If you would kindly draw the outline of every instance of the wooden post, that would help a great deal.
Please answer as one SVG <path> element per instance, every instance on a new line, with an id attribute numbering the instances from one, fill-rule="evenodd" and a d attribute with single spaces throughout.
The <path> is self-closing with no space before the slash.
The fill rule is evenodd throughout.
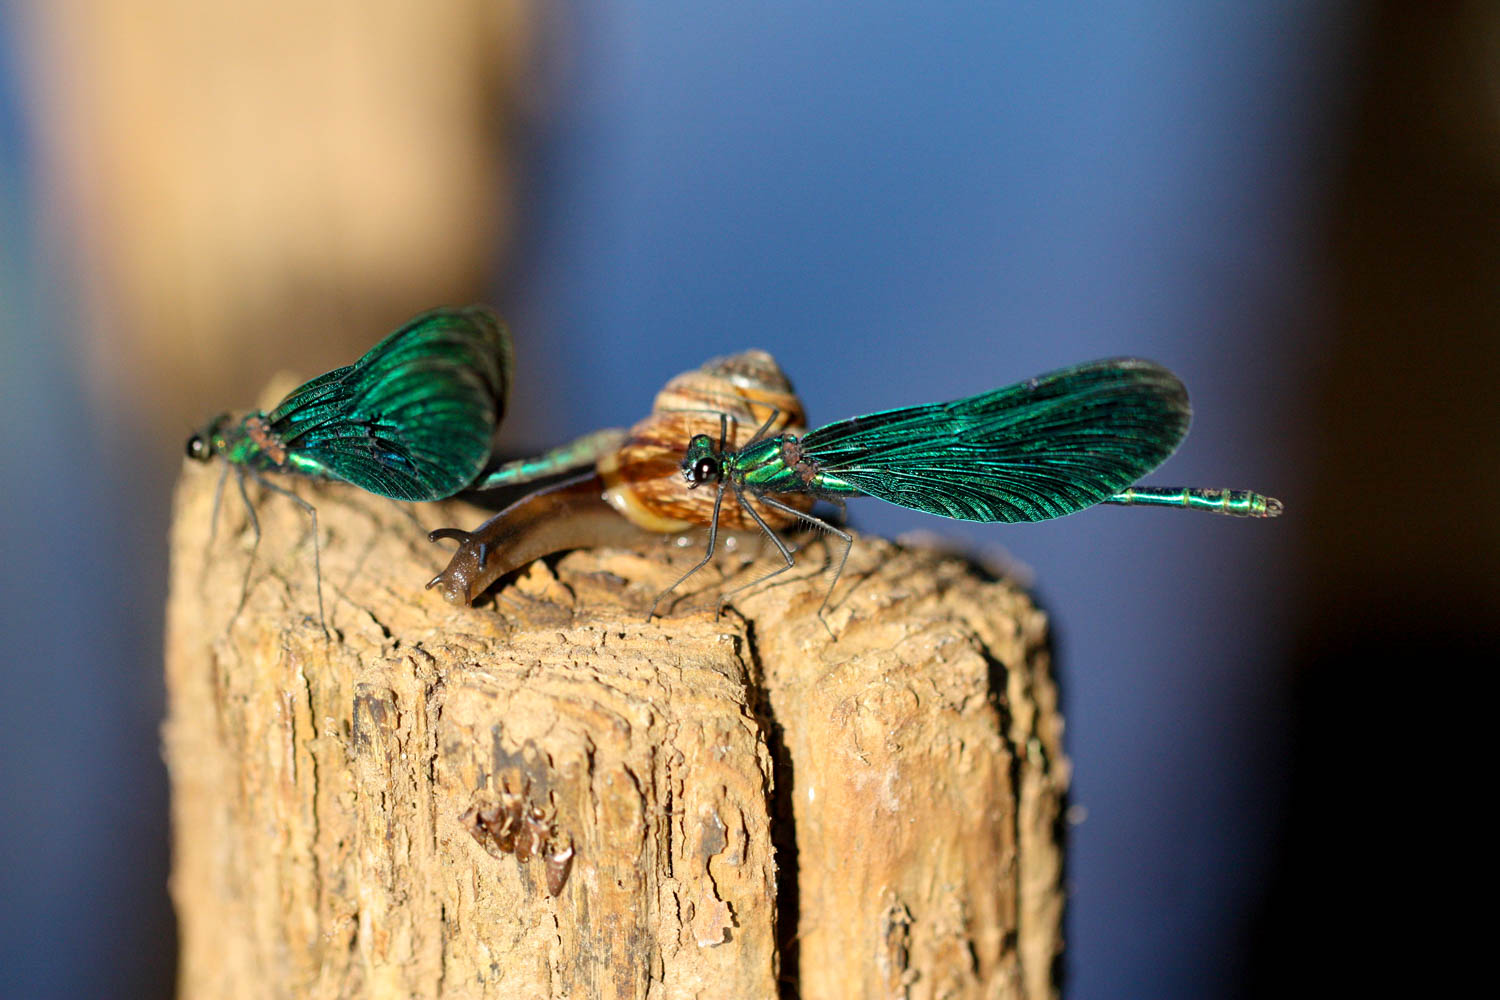
<path id="1" fill-rule="evenodd" d="M 288 997 L 1052 997 L 1062 909 L 1060 819 L 1067 774 L 1042 615 L 1012 583 L 985 581 L 962 559 L 861 536 L 828 616 L 836 642 L 813 614 L 829 581 L 823 543 L 810 541 L 786 583 L 751 591 L 715 621 L 716 595 L 773 567 L 759 545 L 742 545 L 693 579 L 664 619 L 642 621 L 648 601 L 699 555 L 664 538 L 639 552 L 580 551 L 535 564 L 477 608 L 451 607 L 421 586 L 446 560 L 403 507 L 345 486 L 282 482 L 316 505 L 329 640 L 320 629 L 308 516 L 289 500 L 249 487 L 263 533 L 258 552 L 231 472 L 214 540 L 209 539 L 218 466 L 186 468 L 176 498 L 166 663 L 169 712 L 163 735 L 172 780 L 175 851 L 172 891 L 181 924 L 183 998 Z M 458 503 L 414 508 L 424 526 L 477 523 L 483 512 Z"/>

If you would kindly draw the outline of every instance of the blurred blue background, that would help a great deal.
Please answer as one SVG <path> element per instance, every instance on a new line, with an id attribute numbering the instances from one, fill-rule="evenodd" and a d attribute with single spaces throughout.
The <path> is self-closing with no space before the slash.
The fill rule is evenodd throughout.
<path id="1" fill-rule="evenodd" d="M 1494 162 L 1416 156 L 1400 130 L 1426 121 L 1449 147 L 1491 149 L 1494 96 L 1459 70 L 1496 52 L 1456 41 L 1494 20 L 1481 6 L 1324 3 L 1202 4 L 1149 0 L 1104 5 L 581 3 L 527 12 L 521 43 L 487 21 L 463 45 L 497 45 L 514 71 L 484 82 L 468 122 L 492 148 L 493 209 L 471 201 L 452 218 L 475 217 L 481 251 L 431 279 L 394 239 L 395 287 L 378 270 L 303 267 L 260 273 L 216 334 L 212 302 L 173 321 L 184 339 L 164 347 L 142 333 L 160 315 L 120 291 L 125 279 L 96 274 L 129 241 L 94 225 L 105 188 L 58 167 L 81 142 L 48 118 L 71 110 L 68 72 L 40 56 L 66 34 L 42 16 L 0 14 L 0 327 L 4 336 L 5 624 L 10 663 L 3 714 L 4 883 L 0 992 L 7 996 L 162 995 L 171 980 L 164 775 L 156 741 L 166 505 L 183 431 L 218 407 L 245 404 L 276 368 L 322 371 L 422 307 L 466 297 L 497 300 L 515 327 L 521 375 L 505 437 L 517 452 L 639 417 L 664 379 L 711 356 L 755 346 L 771 350 L 795 380 L 814 425 L 861 412 L 966 395 L 1084 359 L 1133 353 L 1161 361 L 1185 378 L 1197 408 L 1189 439 L 1151 482 L 1252 488 L 1284 498 L 1289 515 L 1266 523 L 1111 508 L 1032 526 L 960 526 L 868 501 L 851 505 L 853 524 L 871 532 L 933 531 L 1025 563 L 1054 625 L 1074 771 L 1065 992 L 1073 998 L 1281 995 L 1296 953 L 1301 823 L 1328 820 L 1305 795 L 1320 745 L 1298 736 L 1324 624 L 1361 618 L 1357 600 L 1324 601 L 1360 572 L 1403 572 L 1378 554 L 1380 523 L 1353 542 L 1331 512 L 1381 451 L 1378 438 L 1352 471 L 1340 411 L 1375 414 L 1384 398 L 1334 374 L 1384 369 L 1422 385 L 1422 353 L 1360 296 L 1425 271 L 1398 254 L 1371 262 L 1366 236 L 1432 256 L 1431 206 L 1412 208 L 1410 225 L 1359 227 L 1417 174 L 1438 203 L 1497 204 Z M 1493 274 L 1480 262 L 1422 348 L 1488 328 Z M 1455 216 L 1456 260 L 1496 261 L 1487 228 Z M 1475 581 L 1494 566 L 1489 530 L 1463 546 Z M 1447 360 L 1477 373 L 1494 360 L 1483 336 Z M 393 145 L 369 166 L 432 183 Z M 184 360 L 173 391 L 150 394 L 152 372 Z M 377 60 L 369 74 L 415 72 Z M 96 342 L 119 337 L 123 361 Z M 130 357 L 158 359 L 126 377 Z M 1473 111 L 1443 126 L 1444 107 Z M 1454 184 L 1451 162 L 1475 167 Z"/>

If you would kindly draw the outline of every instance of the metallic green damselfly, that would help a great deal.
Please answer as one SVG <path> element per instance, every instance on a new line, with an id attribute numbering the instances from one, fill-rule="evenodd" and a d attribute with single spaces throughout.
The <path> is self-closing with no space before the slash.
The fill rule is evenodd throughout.
<path id="1" fill-rule="evenodd" d="M 944 517 L 981 522 L 1031 522 L 1067 515 L 1099 504 L 1178 507 L 1243 517 L 1275 517 L 1283 511 L 1281 501 L 1246 490 L 1134 486 L 1173 452 L 1186 433 L 1191 413 L 1185 387 L 1173 373 L 1153 362 L 1125 357 L 1085 363 L 965 399 L 873 413 L 826 425 L 799 437 L 783 434 L 766 437 L 769 420 L 744 448 L 728 450 L 728 419 L 722 419 L 719 439 L 700 433 L 688 442 L 680 470 L 690 487 L 714 486 L 716 493 L 705 556 L 653 601 L 648 619 L 664 597 L 709 562 L 715 549 L 720 508 L 727 491 L 774 543 L 786 565 L 720 597 L 720 607 L 732 594 L 783 573 L 795 566 L 792 550 L 766 524 L 755 504 L 773 508 L 842 539 L 846 545 L 818 614 L 822 617 L 852 548 L 854 536 L 777 498 L 801 493 L 841 504 L 845 498 L 863 495 Z"/>
<path id="2" fill-rule="evenodd" d="M 492 462 L 492 441 L 505 410 L 513 372 L 513 350 L 509 331 L 492 309 L 476 305 L 459 308 L 436 308 L 414 318 L 383 339 L 353 364 L 330 371 L 297 387 L 269 412 L 256 410 L 237 418 L 223 413 L 186 441 L 187 457 L 206 462 L 218 457 L 225 463 L 214 497 L 214 523 L 226 477 L 232 468 L 255 537 L 240 600 L 243 605 L 261 529 L 244 483 L 247 475 L 265 489 L 289 497 L 311 517 L 320 623 L 324 622 L 316 511 L 313 505 L 263 475 L 272 472 L 345 482 L 372 493 L 402 501 L 437 501 L 464 491 L 494 489 L 558 475 L 590 464 L 619 438 L 594 434 L 538 458 L 500 464 Z"/>

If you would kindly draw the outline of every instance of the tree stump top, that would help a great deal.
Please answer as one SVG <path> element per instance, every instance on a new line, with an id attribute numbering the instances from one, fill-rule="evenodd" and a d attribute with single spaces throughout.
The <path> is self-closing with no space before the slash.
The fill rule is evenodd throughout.
<path id="1" fill-rule="evenodd" d="M 718 594 L 773 569 L 775 553 L 751 541 L 715 560 L 649 623 L 643 609 L 702 552 L 663 536 L 634 551 L 578 551 L 532 564 L 473 608 L 450 606 L 421 586 L 448 558 L 423 529 L 477 523 L 485 514 L 460 502 L 407 508 L 345 486 L 279 481 L 317 506 L 328 639 L 320 629 L 307 515 L 291 502 L 248 485 L 264 536 L 252 563 L 250 525 L 232 482 L 225 488 L 215 539 L 208 538 L 218 467 L 186 467 L 176 500 L 168 625 L 166 754 L 172 778 L 175 850 L 172 888 L 182 926 L 182 995 L 324 997 L 1051 996 L 1061 917 L 1059 821 L 1067 772 L 1041 614 L 1012 583 L 985 579 L 955 556 L 859 536 L 827 617 L 836 642 L 814 614 L 830 581 L 823 543 L 807 542 L 794 571 L 742 595 L 716 620 Z"/>

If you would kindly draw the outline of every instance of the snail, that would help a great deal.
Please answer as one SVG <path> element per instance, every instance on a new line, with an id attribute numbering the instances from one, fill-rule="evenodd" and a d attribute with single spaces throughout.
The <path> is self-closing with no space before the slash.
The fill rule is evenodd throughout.
<path id="1" fill-rule="evenodd" d="M 697 435 L 707 434 L 731 447 L 742 447 L 758 434 L 802 433 L 806 414 L 789 380 L 768 352 L 751 350 L 710 360 L 697 369 L 674 376 L 657 394 L 650 414 L 625 432 L 599 431 L 554 451 L 576 456 L 587 451 L 597 456 L 592 471 L 523 497 L 471 532 L 446 527 L 430 533 L 430 540 L 453 539 L 460 542 L 447 567 L 426 584 L 454 604 L 470 603 L 498 578 L 544 555 L 575 548 L 640 546 L 654 536 L 712 524 L 716 512 L 721 527 L 730 531 L 758 531 L 761 527 L 738 505 L 717 506 L 712 491 L 694 490 L 681 471 L 685 445 Z M 791 514 L 768 507 L 758 511 L 772 529 L 786 529 L 797 519 Z M 812 497 L 793 499 L 792 506 L 811 507 Z"/>

